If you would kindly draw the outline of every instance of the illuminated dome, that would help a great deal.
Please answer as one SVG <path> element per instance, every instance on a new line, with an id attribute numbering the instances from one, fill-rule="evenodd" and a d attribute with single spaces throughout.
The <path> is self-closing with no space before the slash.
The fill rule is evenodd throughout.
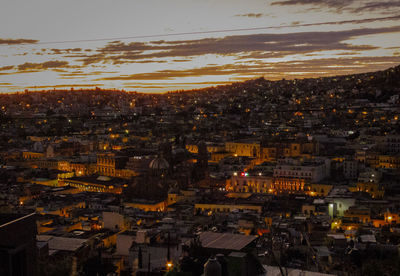
<path id="1" fill-rule="evenodd" d="M 162 157 L 157 157 L 150 162 L 149 167 L 150 169 L 155 170 L 167 170 L 169 167 L 169 163 Z"/>

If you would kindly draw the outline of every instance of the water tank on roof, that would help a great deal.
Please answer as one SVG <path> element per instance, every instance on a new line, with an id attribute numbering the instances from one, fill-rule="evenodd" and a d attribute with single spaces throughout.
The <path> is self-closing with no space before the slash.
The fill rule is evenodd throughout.
<path id="1" fill-rule="evenodd" d="M 212 257 L 208 259 L 204 266 L 204 276 L 221 276 L 222 272 L 222 269 L 220 264 L 215 257 Z"/>

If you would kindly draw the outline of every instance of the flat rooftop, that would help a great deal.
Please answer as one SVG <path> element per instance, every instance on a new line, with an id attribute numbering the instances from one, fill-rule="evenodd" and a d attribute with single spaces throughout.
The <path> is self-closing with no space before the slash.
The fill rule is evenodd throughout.
<path id="1" fill-rule="evenodd" d="M 75 251 L 82 247 L 87 240 L 87 239 L 70 238 L 64 237 L 59 237 L 48 235 L 37 235 L 37 241 L 42 242 L 47 242 L 49 245 L 49 249 L 51 250 L 64 251 Z"/>
<path id="2" fill-rule="evenodd" d="M 78 181 L 88 183 L 98 184 L 105 185 L 122 185 L 128 182 L 126 179 L 110 177 L 98 176 L 85 176 L 83 177 L 74 177 L 66 179 L 66 181 L 70 180 L 74 181 Z"/>
<path id="3" fill-rule="evenodd" d="M 249 236 L 239 234 L 223 233 L 205 232 L 200 234 L 199 238 L 201 243 L 203 247 L 208 248 L 220 249 L 235 250 L 240 251 L 255 240 L 257 239 L 257 236 L 251 235 L 247 235 Z"/>

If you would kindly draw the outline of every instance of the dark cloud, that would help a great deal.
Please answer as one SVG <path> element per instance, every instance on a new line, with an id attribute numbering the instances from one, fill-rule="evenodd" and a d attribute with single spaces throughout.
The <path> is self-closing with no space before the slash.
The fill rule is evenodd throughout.
<path id="1" fill-rule="evenodd" d="M 364 5 L 354 9 L 353 11 L 357 13 L 362 12 L 381 11 L 385 11 L 388 13 L 392 12 L 394 8 L 399 8 L 400 6 L 400 1 L 390 1 L 386 2 L 378 1 L 373 1 L 375 2 L 371 2 L 367 3 Z"/>
<path id="2" fill-rule="evenodd" d="M 86 72 L 79 70 L 76 71 L 62 73 L 58 75 L 65 77 L 63 78 L 68 79 L 72 79 L 78 77 L 96 76 L 104 74 L 108 74 L 119 73 L 115 71 L 94 71 Z"/>
<path id="3" fill-rule="evenodd" d="M 57 88 L 61 88 L 82 87 L 91 87 L 93 88 L 103 86 L 103 84 L 61 84 L 59 85 L 50 85 L 36 86 L 32 86 L 26 87 L 24 88 L 35 89 L 40 89 Z"/>
<path id="4" fill-rule="evenodd" d="M 0 67 L 0 71 L 4 71 L 11 70 L 15 67 L 11 65 L 12 66 L 6 66 Z"/>
<path id="5" fill-rule="evenodd" d="M 143 73 L 128 75 L 122 75 L 102 78 L 97 80 L 168 80 L 177 78 L 188 77 L 192 77 L 208 75 L 226 75 L 228 71 L 235 74 L 239 73 L 237 65 L 227 64 L 229 65 L 215 66 L 209 66 L 198 68 L 194 68 L 186 70 L 164 70 L 153 72 L 147 73 Z M 247 71 L 242 71 L 240 72 L 244 73 Z"/>
<path id="6" fill-rule="evenodd" d="M 281 1 L 276 1 L 271 3 L 271 5 L 288 6 L 302 6 L 304 5 L 312 7 L 310 9 L 322 8 L 324 7 L 336 10 L 338 12 L 346 11 L 354 13 L 377 11 L 384 13 L 393 13 L 392 9 L 400 7 L 400 1 L 367 1 L 345 0 L 283 0 Z"/>
<path id="7" fill-rule="evenodd" d="M 208 38 L 195 40 L 173 41 L 158 41 L 146 43 L 139 42 L 125 43 L 117 41 L 110 43 L 103 47 L 98 49 L 94 55 L 78 55 L 81 62 L 85 65 L 97 63 L 110 63 L 115 64 L 132 63 L 151 60 L 155 62 L 165 59 L 186 59 L 207 54 L 222 55 L 230 55 L 245 58 L 272 58 L 283 57 L 295 54 L 308 54 L 314 52 L 334 50 L 349 51 L 355 51 L 376 49 L 376 47 L 368 45 L 355 45 L 345 42 L 352 38 L 367 35 L 387 33 L 400 32 L 400 26 L 394 26 L 396 27 L 355 29 L 342 31 L 318 32 L 285 33 L 275 34 L 260 34 L 228 36 L 223 38 Z"/>
<path id="8" fill-rule="evenodd" d="M 63 52 L 63 50 L 61 49 L 51 49 L 52 53 L 55 54 L 62 54 Z"/>
<path id="9" fill-rule="evenodd" d="M 271 5 L 289 6 L 302 5 L 312 5 L 314 6 L 334 8 L 340 10 L 354 3 L 356 1 L 354 0 L 282 0 L 284 1 L 280 1 L 272 2 Z"/>
<path id="10" fill-rule="evenodd" d="M 31 63 L 27 62 L 23 64 L 18 65 L 17 67 L 19 71 L 32 70 L 46 70 L 50 68 L 59 68 L 66 67 L 68 66 L 68 62 L 55 60 L 56 61 L 49 61 L 41 63 Z"/>
<path id="11" fill-rule="evenodd" d="M 246 14 L 238 14 L 234 16 L 239 17 L 243 17 L 258 18 L 262 17 L 265 15 L 262 13 L 248 13 Z M 268 16 L 267 14 L 266 16 Z"/>
<path id="12" fill-rule="evenodd" d="M 56 54 L 54 55 L 61 54 L 66 54 L 80 52 L 84 51 L 80 48 L 76 48 L 62 49 L 52 48 L 51 50 L 50 48 L 51 54 Z"/>
<path id="13" fill-rule="evenodd" d="M 4 39 L 0 38 L 0 45 L 4 44 L 7 45 L 24 44 L 28 44 L 37 43 L 38 41 L 39 40 L 27 39 Z"/>
<path id="14" fill-rule="evenodd" d="M 264 62 L 261 60 L 254 60 L 253 62 L 229 64 L 218 66 L 208 66 L 184 70 L 161 70 L 155 72 L 113 76 L 94 80 L 99 81 L 119 80 L 126 81 L 130 80 L 141 81 L 172 80 L 187 77 L 197 77 L 213 75 L 227 76 L 236 80 L 244 78 L 263 76 L 270 79 L 312 77 L 329 76 L 349 74 L 386 69 L 386 68 L 397 65 L 400 61 L 400 57 L 386 56 L 388 57 L 368 57 L 328 58 L 307 60 L 301 61 L 296 60 L 285 62 Z"/>

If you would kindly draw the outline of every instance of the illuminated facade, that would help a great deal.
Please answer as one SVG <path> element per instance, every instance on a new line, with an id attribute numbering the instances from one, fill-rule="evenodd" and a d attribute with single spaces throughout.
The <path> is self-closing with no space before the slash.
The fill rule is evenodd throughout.
<path id="1" fill-rule="evenodd" d="M 134 171 L 124 168 L 129 158 L 122 156 L 117 156 L 112 153 L 108 153 L 104 154 L 97 154 L 97 164 L 96 168 L 99 175 L 114 177 L 129 179 L 136 175 Z"/>
<path id="2" fill-rule="evenodd" d="M 295 178 L 288 178 L 282 177 L 284 178 L 274 178 L 273 183 L 271 187 L 271 192 L 275 194 L 288 193 L 304 193 L 305 191 L 306 181 L 305 179 Z"/>
<path id="3" fill-rule="evenodd" d="M 223 145 L 207 145 L 206 148 L 207 148 L 207 152 L 212 153 L 216 152 L 220 152 L 225 151 L 225 146 Z M 196 154 L 198 153 L 198 145 L 192 144 L 188 144 L 184 147 L 190 152 Z"/>
<path id="4" fill-rule="evenodd" d="M 256 142 L 246 142 L 242 141 L 244 142 L 226 142 L 225 145 L 225 151 L 230 152 L 236 156 L 241 156 L 258 158 L 260 155 L 260 144 Z"/>
<path id="5" fill-rule="evenodd" d="M 344 217 L 351 218 L 357 218 L 358 221 L 362 223 L 367 223 L 371 222 L 371 213 L 370 209 L 357 206 L 351 206 L 349 209 L 344 212 Z"/>
<path id="6" fill-rule="evenodd" d="M 62 171 L 73 172 L 74 172 L 76 176 L 85 176 L 90 175 L 96 172 L 96 164 L 82 163 L 68 161 L 64 160 L 63 160 L 58 162 L 58 169 Z"/>
<path id="7" fill-rule="evenodd" d="M 326 184 L 317 184 L 311 183 L 313 184 L 308 184 L 306 189 L 308 195 L 313 196 L 324 197 L 328 195 L 331 190 L 333 186 L 334 185 Z"/>
<path id="8" fill-rule="evenodd" d="M 122 193 L 122 187 L 127 186 L 127 184 L 120 180 L 123 179 L 112 179 L 103 176 L 103 177 L 94 178 L 92 177 L 78 177 L 66 179 L 59 180 L 59 186 L 69 186 L 77 188 L 80 191 L 96 192 L 103 193 L 111 193 L 118 194 Z"/>
<path id="9" fill-rule="evenodd" d="M 319 148 L 317 143 L 303 142 L 281 142 L 277 143 L 269 143 L 261 147 L 261 151 L 260 158 L 264 162 L 272 162 L 276 161 L 281 158 L 288 157 L 309 157 L 314 154 L 318 154 Z"/>
<path id="10" fill-rule="evenodd" d="M 378 163 L 378 167 L 381 168 L 399 169 L 400 167 L 400 154 L 396 154 L 398 155 L 379 155 Z"/>
<path id="11" fill-rule="evenodd" d="M 35 152 L 31 152 L 25 151 L 23 152 L 22 153 L 22 158 L 25 160 L 33 160 L 43 158 L 45 157 L 45 154 L 43 153 Z"/>
<path id="12" fill-rule="evenodd" d="M 128 202 L 124 203 L 125 207 L 130 207 L 135 208 L 148 212 L 150 211 L 155 212 L 162 212 L 166 211 L 167 203 L 167 201 L 152 202 L 148 201 L 141 201 L 139 202 Z"/>
<path id="13" fill-rule="evenodd" d="M 271 193 L 271 189 L 273 182 L 272 177 L 262 176 L 248 176 L 247 173 L 243 173 L 243 175 L 235 175 L 231 177 L 230 181 L 227 181 L 226 189 L 233 192 L 256 193 Z"/>

